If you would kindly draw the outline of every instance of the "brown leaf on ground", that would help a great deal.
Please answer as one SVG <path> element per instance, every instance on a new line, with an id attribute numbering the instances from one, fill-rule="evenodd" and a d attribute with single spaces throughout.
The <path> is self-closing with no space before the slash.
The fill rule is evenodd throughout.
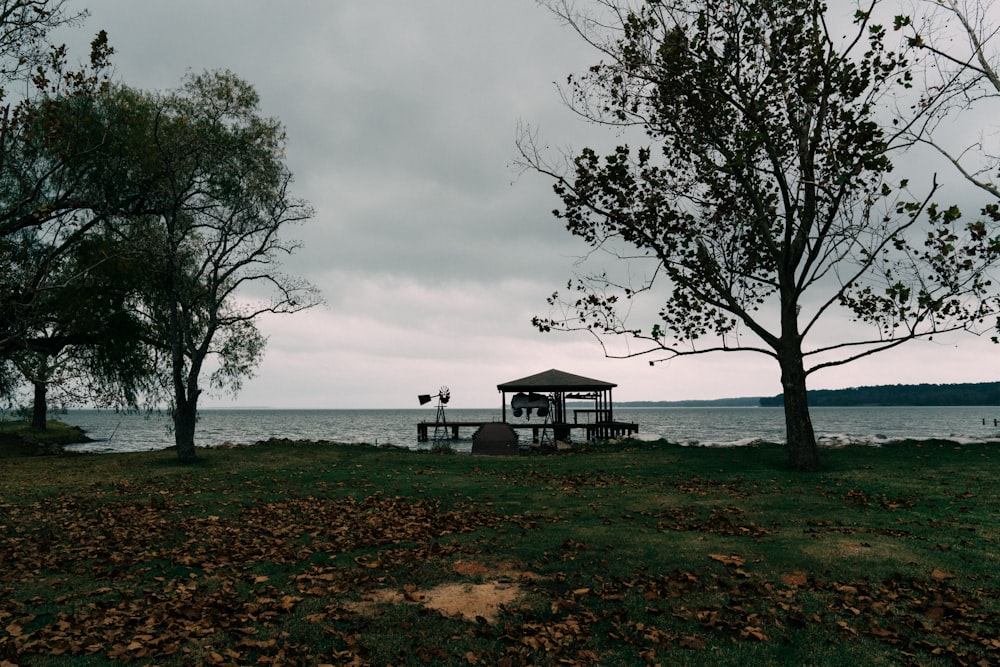
<path id="1" fill-rule="evenodd" d="M 796 571 L 792 573 L 781 575 L 781 580 L 784 585 L 791 587 L 800 587 L 805 585 L 808 581 L 808 575 L 802 571 Z"/>
<path id="2" fill-rule="evenodd" d="M 315 664 L 323 662 L 308 646 L 291 642 L 279 629 L 283 619 L 293 614 L 306 596 L 327 596 L 379 586 L 383 567 L 448 558 L 461 548 L 441 538 L 486 527 L 521 522 L 520 516 L 501 517 L 467 503 L 445 509 L 437 501 L 396 498 L 375 494 L 362 499 L 306 497 L 257 504 L 230 514 L 213 508 L 213 514 L 199 514 L 183 496 L 153 488 L 131 490 L 140 500 L 97 489 L 87 495 L 66 495 L 32 503 L 6 515 L 6 533 L 0 536 L 0 553 L 5 554 L 0 583 L 28 580 L 43 570 L 53 580 L 90 573 L 95 581 L 114 580 L 114 586 L 99 586 L 59 595 L 46 624 L 21 620 L 34 604 L 5 594 L 0 601 L 0 656 L 104 654 L 108 659 L 151 661 L 204 647 L 200 660 L 222 664 L 247 664 L 249 650 L 258 664 Z M 490 597 L 484 588 L 461 592 L 481 599 L 468 613 L 492 617 L 500 606 L 517 597 L 517 585 L 498 581 Z M 308 562 L 320 551 L 331 555 L 375 548 L 358 559 L 358 566 L 332 566 Z M 461 596 L 438 591 L 441 613 L 466 615 L 457 603 Z M 285 588 L 284 576 L 259 573 L 258 566 L 300 566 L 289 578 L 290 590 Z M 335 661 L 344 664 L 363 664 L 351 650 Z M 338 613 L 310 614 L 311 619 L 335 622 Z M 163 575 L 148 574 L 153 569 L 162 569 Z M 226 647 L 225 635 L 236 638 Z M 251 639 L 259 631 L 269 636 Z"/>
<path id="3" fill-rule="evenodd" d="M 708 554 L 709 558 L 728 566 L 742 567 L 745 563 L 745 559 L 737 555 Z"/>

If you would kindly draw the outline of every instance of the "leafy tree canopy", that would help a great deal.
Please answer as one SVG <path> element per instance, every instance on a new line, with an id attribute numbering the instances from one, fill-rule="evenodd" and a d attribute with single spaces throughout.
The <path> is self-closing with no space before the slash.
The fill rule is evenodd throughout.
<path id="1" fill-rule="evenodd" d="M 806 469 L 819 467 L 806 396 L 806 376 L 822 368 L 855 360 L 920 336 L 978 327 L 997 309 L 987 271 L 1000 256 L 995 206 L 978 219 L 967 219 L 957 207 L 934 204 L 937 186 L 929 173 L 922 194 L 891 178 L 893 160 L 922 111 L 901 106 L 912 94 L 911 51 L 905 43 L 893 48 L 887 28 L 873 21 L 871 11 L 856 11 L 849 37 L 839 38 L 828 23 L 835 19 L 825 4 L 812 0 L 745 0 L 617 2 L 606 0 L 590 15 L 581 15 L 567 2 L 546 3 L 599 51 L 602 61 L 568 80 L 563 96 L 577 113 L 639 139 L 605 153 L 586 147 L 565 165 L 554 164 L 537 149 L 533 134 L 526 132 L 519 145 L 526 165 L 552 177 L 563 207 L 555 212 L 571 233 L 628 263 L 628 277 L 618 281 L 614 268 L 579 277 L 569 285 L 575 296 L 552 295 L 550 315 L 533 320 L 541 331 L 583 329 L 600 336 L 621 335 L 647 343 L 638 354 L 658 352 L 667 357 L 746 349 L 773 357 L 782 372 L 791 467 Z M 837 318 L 868 324 L 865 334 L 831 342 L 821 335 L 823 324 Z M 630 316 L 635 300 L 648 293 L 659 302 L 658 315 L 637 324 Z"/>

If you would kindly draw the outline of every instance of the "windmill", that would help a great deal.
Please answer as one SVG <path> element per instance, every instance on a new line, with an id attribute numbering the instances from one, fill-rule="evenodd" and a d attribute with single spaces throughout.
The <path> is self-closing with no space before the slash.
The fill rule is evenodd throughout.
<path id="1" fill-rule="evenodd" d="M 442 442 L 450 440 L 445 413 L 445 407 L 450 399 L 450 389 L 446 386 L 442 386 L 437 395 L 419 395 L 418 398 L 420 405 L 424 405 L 437 397 L 437 400 L 434 435 L 432 440 L 434 449 L 442 447 Z"/>

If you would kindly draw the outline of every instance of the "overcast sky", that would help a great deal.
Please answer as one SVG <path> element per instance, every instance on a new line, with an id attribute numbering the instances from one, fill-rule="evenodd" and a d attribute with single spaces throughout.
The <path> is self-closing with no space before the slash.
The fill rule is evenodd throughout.
<path id="1" fill-rule="evenodd" d="M 497 384 L 553 368 L 616 383 L 615 400 L 674 400 L 779 394 L 779 370 L 773 360 L 752 353 L 684 358 L 650 367 L 646 359 L 605 359 L 599 344 L 585 334 L 540 334 L 530 325 L 532 315 L 548 313 L 545 298 L 573 276 L 574 260 L 587 250 L 550 213 L 559 203 L 544 177 L 514 170 L 518 123 L 535 125 L 544 143 L 557 148 L 614 142 L 606 129 L 583 123 L 561 104 L 555 82 L 594 63 L 598 57 L 533 0 L 321 0 L 286 2 L 255 0 L 71 0 L 71 6 L 92 12 L 83 26 L 60 36 L 81 59 L 93 34 L 105 28 L 116 51 L 117 79 L 148 91 L 175 88 L 186 72 L 228 68 L 257 87 L 265 114 L 280 118 L 289 133 L 288 164 L 295 176 L 295 191 L 316 209 L 315 219 L 288 232 L 305 243 L 287 268 L 320 286 L 328 305 L 303 313 L 259 322 L 269 341 L 264 362 L 237 398 L 207 397 L 202 406 L 268 406 L 286 408 L 416 408 L 418 395 L 450 386 L 453 407 L 498 407 Z M 906 344 L 902 349 L 812 376 L 809 388 L 836 388 L 874 384 L 996 381 L 1000 349 L 979 338 L 957 338 Z"/>

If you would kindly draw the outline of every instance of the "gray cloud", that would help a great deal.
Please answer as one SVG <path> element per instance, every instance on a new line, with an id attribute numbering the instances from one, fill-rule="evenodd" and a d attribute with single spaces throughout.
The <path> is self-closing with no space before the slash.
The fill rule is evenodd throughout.
<path id="1" fill-rule="evenodd" d="M 447 383 L 453 387 L 456 407 L 493 406 L 498 383 L 554 367 L 619 383 L 618 399 L 672 399 L 774 394 L 780 391 L 776 364 L 755 354 L 679 360 L 651 369 L 645 360 L 604 360 L 600 346 L 586 335 L 541 335 L 530 327 L 530 316 L 546 312 L 545 297 L 565 283 L 584 248 L 550 213 L 559 204 L 544 178 L 512 171 L 518 123 L 538 125 L 542 140 L 551 145 L 614 144 L 615 136 L 582 122 L 561 105 L 554 83 L 598 60 L 597 56 L 531 0 L 387 0 L 376 2 L 204 0 L 72 0 L 93 13 L 84 27 L 60 35 L 82 59 L 94 32 L 105 28 L 115 49 L 119 79 L 146 90 L 175 87 L 187 71 L 228 68 L 252 83 L 260 93 L 264 112 L 282 119 L 289 134 L 288 163 L 296 178 L 296 192 L 315 207 L 316 218 L 289 232 L 305 244 L 287 269 L 313 281 L 326 293 L 329 308 L 260 323 L 271 342 L 258 377 L 248 382 L 238 404 L 286 407 L 412 407 L 414 395 Z M 989 371 L 966 364 L 965 342 L 957 355 L 936 354 L 920 374 L 901 352 L 884 363 L 859 365 L 818 378 L 830 386 L 903 381 L 971 381 L 989 379 Z M 927 357 L 928 348 L 916 346 L 915 357 Z"/>

